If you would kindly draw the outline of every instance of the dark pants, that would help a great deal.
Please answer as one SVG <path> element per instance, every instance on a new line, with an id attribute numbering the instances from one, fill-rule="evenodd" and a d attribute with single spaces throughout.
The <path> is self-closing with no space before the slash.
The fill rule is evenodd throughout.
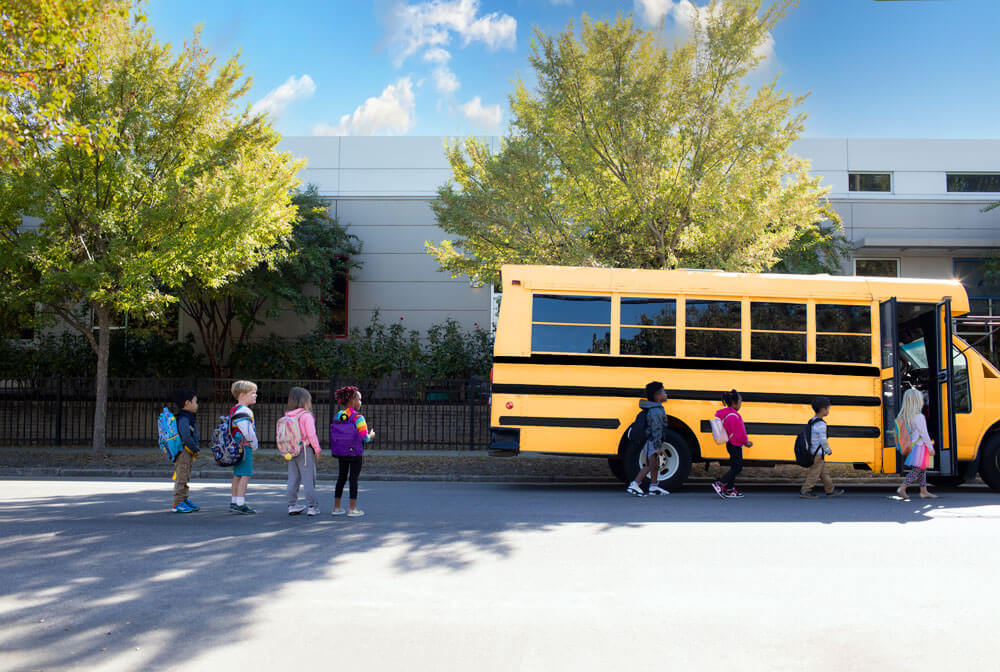
<path id="1" fill-rule="evenodd" d="M 363 457 L 338 457 L 339 471 L 335 491 L 335 497 L 338 499 L 342 497 L 345 484 L 349 477 L 350 481 L 349 492 L 350 499 L 357 499 L 358 495 L 358 480 L 363 461 Z"/>
<path id="2" fill-rule="evenodd" d="M 728 488 L 733 488 L 737 477 L 741 472 L 743 468 L 743 447 L 734 445 L 727 442 L 726 446 L 730 459 L 730 468 L 722 478 L 722 483 Z"/>

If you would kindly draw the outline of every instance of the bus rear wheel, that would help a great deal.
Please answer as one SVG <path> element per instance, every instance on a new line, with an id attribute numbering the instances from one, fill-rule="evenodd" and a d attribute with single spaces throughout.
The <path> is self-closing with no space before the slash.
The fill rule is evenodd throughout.
<path id="1" fill-rule="evenodd" d="M 983 480 L 990 488 L 996 492 L 1000 492 L 1000 433 L 993 433 L 983 446 L 981 450 L 981 454 L 979 466 L 979 473 Z"/>
<path id="2" fill-rule="evenodd" d="M 626 476 L 623 458 L 608 458 L 609 467 L 614 477 L 624 483 L 626 482 Z"/>
<path id="3" fill-rule="evenodd" d="M 660 486 L 668 490 L 679 489 L 687 478 L 690 472 L 692 461 L 692 451 L 684 437 L 674 430 L 664 428 L 659 455 L 659 466 L 658 481 Z M 631 482 L 642 468 L 646 466 L 647 460 L 640 447 L 625 445 L 623 452 L 622 460 L 626 482 Z"/>

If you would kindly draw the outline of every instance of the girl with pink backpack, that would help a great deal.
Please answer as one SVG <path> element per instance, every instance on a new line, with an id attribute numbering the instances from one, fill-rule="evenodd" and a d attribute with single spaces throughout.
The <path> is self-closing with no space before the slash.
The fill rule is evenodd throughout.
<path id="1" fill-rule="evenodd" d="M 302 387 L 294 387 L 290 390 L 285 415 L 277 421 L 276 438 L 278 449 L 288 462 L 287 498 L 289 515 L 296 515 L 305 510 L 307 516 L 314 516 L 320 513 L 316 496 L 316 460 L 320 454 L 321 450 L 316 431 L 315 418 L 311 411 L 311 393 Z M 308 507 L 297 503 L 300 484 L 304 485 L 305 497 Z"/>

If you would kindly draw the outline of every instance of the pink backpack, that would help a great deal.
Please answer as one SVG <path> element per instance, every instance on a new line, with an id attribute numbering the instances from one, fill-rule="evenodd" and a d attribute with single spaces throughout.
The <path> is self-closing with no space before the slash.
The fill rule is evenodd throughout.
<path id="1" fill-rule="evenodd" d="M 295 457 L 301 453 L 303 447 L 304 441 L 299 423 L 299 415 L 291 416 L 285 415 L 277 421 L 276 432 L 276 441 L 278 450 L 281 455 Z"/>

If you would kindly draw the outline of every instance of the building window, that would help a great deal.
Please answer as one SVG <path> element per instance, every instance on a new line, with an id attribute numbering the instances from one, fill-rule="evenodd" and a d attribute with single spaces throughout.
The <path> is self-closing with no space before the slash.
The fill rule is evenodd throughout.
<path id="1" fill-rule="evenodd" d="M 348 336 L 348 313 L 349 281 L 347 271 L 346 257 L 337 262 L 331 262 L 332 273 L 321 297 L 325 312 L 325 328 L 327 336 L 340 338 Z"/>
<path id="2" fill-rule="evenodd" d="M 992 174 L 958 173 L 947 173 L 947 192 L 1000 192 L 1000 173 Z"/>
<path id="3" fill-rule="evenodd" d="M 737 359 L 741 358 L 741 301 L 695 300 L 688 300 L 686 304 L 685 333 L 686 355 L 692 357 L 713 357 Z"/>
<path id="4" fill-rule="evenodd" d="M 849 191 L 856 192 L 891 192 L 891 173 L 849 173 Z"/>
<path id="5" fill-rule="evenodd" d="M 844 363 L 871 363 L 871 310 L 869 306 L 821 304 L 816 304 L 816 361 Z"/>
<path id="6" fill-rule="evenodd" d="M 621 298 L 620 332 L 620 350 L 623 355 L 675 356 L 676 352 L 675 336 L 676 318 L 676 301 L 672 299 L 625 297 Z"/>
<path id="7" fill-rule="evenodd" d="M 532 352 L 580 353 L 589 354 L 610 354 L 611 297 L 560 295 L 534 295 L 532 307 Z"/>
<path id="8" fill-rule="evenodd" d="M 791 361 L 806 361 L 806 305 L 802 304 L 767 302 L 752 302 L 750 306 L 751 348 L 751 359 Z"/>
<path id="9" fill-rule="evenodd" d="M 900 260 L 897 258 L 883 258 L 879 259 L 869 258 L 856 258 L 854 261 L 854 275 L 868 277 L 899 277 Z"/>

